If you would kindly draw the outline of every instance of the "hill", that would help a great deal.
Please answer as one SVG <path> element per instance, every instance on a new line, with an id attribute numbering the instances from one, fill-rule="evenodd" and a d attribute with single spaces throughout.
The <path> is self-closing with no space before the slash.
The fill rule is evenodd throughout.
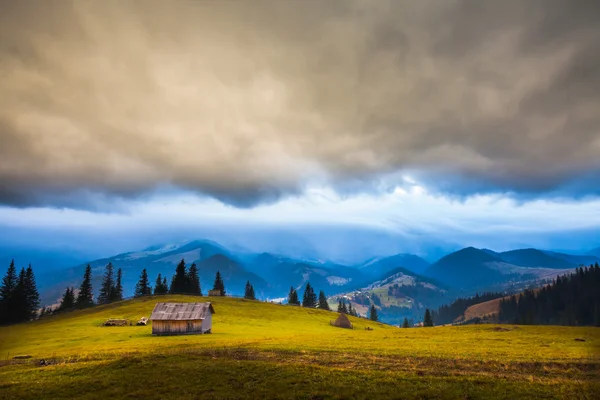
<path id="1" fill-rule="evenodd" d="M 204 298 L 180 296 L 161 296 L 137 299 L 49 317 L 38 321 L 0 328 L 0 340 L 4 359 L 20 355 L 31 355 L 31 359 L 0 367 L 1 398 L 12 399 L 67 398 L 154 398 L 176 399 L 215 398 L 394 398 L 401 390 L 403 398 L 474 398 L 591 397 L 600 387 L 596 378 L 600 365 L 600 356 L 592 350 L 600 343 L 599 330 L 595 328 L 541 327 L 500 328 L 491 325 L 402 329 L 351 317 L 356 329 L 348 330 L 333 327 L 328 323 L 338 315 L 332 312 L 229 298 Z M 101 327 L 101 322 L 110 317 L 137 319 L 143 315 L 148 315 L 157 301 L 200 301 L 212 300 L 216 313 L 213 317 L 213 335 L 153 337 L 149 326 Z M 49 361 L 50 366 L 39 366 L 38 359 Z M 585 342 L 573 340 L 585 337 Z"/>
<path id="2" fill-rule="evenodd" d="M 393 270 L 401 267 L 414 273 L 421 274 L 430 264 L 425 260 L 413 254 L 398 254 L 388 257 L 373 259 L 357 267 L 365 274 L 371 277 L 378 278 L 387 275 Z"/>
<path id="3" fill-rule="evenodd" d="M 579 263 L 574 263 L 567 261 L 563 258 L 559 257 L 555 257 L 540 250 L 530 248 L 528 249 L 522 249 L 509 251 L 500 253 L 500 258 L 506 262 L 523 267 L 536 268 L 567 269 L 578 267 Z"/>
<path id="4" fill-rule="evenodd" d="M 480 287 L 493 284 L 504 280 L 503 274 L 497 270 L 491 267 L 491 264 L 498 264 L 504 261 L 492 255 L 488 252 L 471 247 L 469 247 L 447 255 L 433 264 L 425 271 L 425 275 L 438 280 L 453 287 L 463 289 L 467 288 Z"/>
<path id="5" fill-rule="evenodd" d="M 460 320 L 466 322 L 471 321 L 477 318 L 483 319 L 488 318 L 492 319 L 496 319 L 498 315 L 500 307 L 500 301 L 506 298 L 510 298 L 510 296 L 506 296 L 508 297 L 494 299 L 468 307 L 465 311 L 462 319 Z"/>
<path id="6" fill-rule="evenodd" d="M 380 278 L 361 288 L 332 296 L 328 299 L 331 308 L 335 310 L 340 299 L 347 303 L 351 303 L 353 308 L 362 316 L 367 316 L 370 307 L 374 305 L 378 311 L 379 318 L 385 322 L 398 325 L 404 318 L 415 319 L 421 318 L 425 308 L 433 308 L 446 301 L 447 289 L 437 282 L 401 267 L 397 267 Z"/>
<path id="7" fill-rule="evenodd" d="M 487 249 L 479 249 L 468 247 L 446 256 L 430 266 L 424 273 L 424 275 L 437 280 L 453 288 L 458 292 L 471 293 L 478 291 L 495 291 L 507 289 L 516 290 L 521 290 L 530 285 L 538 285 L 548 279 L 571 272 L 577 265 L 571 263 L 556 257 L 550 256 L 539 250 L 533 249 L 518 250 L 501 253 L 497 253 Z"/>
<path id="8" fill-rule="evenodd" d="M 269 282 L 272 288 L 272 292 L 280 296 L 286 296 L 291 286 L 297 289 L 301 289 L 309 280 L 313 287 L 319 290 L 323 290 L 327 293 L 336 292 L 358 287 L 366 281 L 366 277 L 359 270 L 331 263 L 319 263 L 285 257 L 268 253 L 261 253 L 245 263 L 247 269 L 259 275 Z"/>

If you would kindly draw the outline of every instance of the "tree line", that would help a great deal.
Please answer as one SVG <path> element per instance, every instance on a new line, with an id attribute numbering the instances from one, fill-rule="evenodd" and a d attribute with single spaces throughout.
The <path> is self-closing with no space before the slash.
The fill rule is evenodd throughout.
<path id="1" fill-rule="evenodd" d="M 30 264 L 27 268 L 22 268 L 18 274 L 15 265 L 14 260 L 12 260 L 6 274 L 3 278 L 0 288 L 0 324 L 5 324 L 16 323 L 30 320 L 37 317 L 38 310 L 40 301 L 33 270 Z"/>
<path id="2" fill-rule="evenodd" d="M 106 265 L 97 299 L 94 301 L 94 293 L 92 285 L 92 269 L 90 265 L 86 266 L 81 284 L 78 288 L 70 286 L 65 289 L 58 307 L 52 311 L 49 307 L 42 308 L 38 316 L 40 301 L 31 264 L 28 268 L 22 268 L 17 276 L 14 259 L 10 265 L 0 287 L 0 323 L 5 324 L 26 321 L 48 314 L 89 307 L 99 304 L 109 304 L 123 299 L 123 273 L 121 267 L 116 270 L 110 262 Z M 183 258 L 177 265 L 169 286 L 166 278 L 159 273 L 155 281 L 154 287 L 151 286 L 147 270 L 143 269 L 135 286 L 134 297 L 140 297 L 155 294 L 179 294 L 202 295 L 202 290 L 196 264 L 192 263 L 188 269 Z M 296 290 L 292 286 L 288 295 L 288 304 L 331 311 L 327 298 L 322 289 L 317 296 L 312 286 L 307 282 L 301 303 Z M 339 299 L 337 308 L 337 312 L 359 317 L 357 310 L 353 307 L 351 302 Z M 222 295 L 226 295 L 226 289 L 221 274 L 217 270 L 212 290 L 217 290 Z M 255 290 L 248 280 L 244 292 L 244 299 L 256 300 Z M 380 320 L 374 303 L 370 308 L 367 317 L 373 321 Z M 426 317 L 430 311 L 426 309 Z"/>
<path id="3" fill-rule="evenodd" d="M 49 314 L 90 307 L 99 304 L 107 304 L 118 301 L 123 300 L 123 273 L 121 267 L 116 270 L 110 262 L 106 265 L 98 295 L 95 300 L 92 284 L 92 269 L 90 265 L 86 266 L 81 284 L 77 289 L 72 286 L 67 287 L 63 293 L 59 305 L 54 309 L 43 307 L 40 311 L 40 297 L 38 292 L 32 267 L 22 268 L 19 275 L 13 259 L 3 279 L 0 288 L 0 324 L 9 324 L 27 321 Z M 148 296 L 154 294 L 186 294 L 203 296 L 196 263 L 187 268 L 184 258 L 178 264 L 170 284 L 167 283 L 167 278 L 158 274 L 153 288 L 150 283 L 147 270 L 143 269 L 135 286 L 134 297 Z M 212 290 L 218 290 L 222 296 L 227 294 L 221 274 L 217 271 Z M 244 299 L 256 300 L 254 288 L 248 280 L 245 287 Z"/>
<path id="4" fill-rule="evenodd" d="M 552 283 L 537 290 L 526 290 L 518 295 L 514 295 L 500 301 L 499 319 L 500 323 L 510 323 L 527 325 L 534 324 L 600 326 L 600 267 L 597 262 L 594 266 L 577 268 L 575 273 L 563 277 L 559 276 Z"/>

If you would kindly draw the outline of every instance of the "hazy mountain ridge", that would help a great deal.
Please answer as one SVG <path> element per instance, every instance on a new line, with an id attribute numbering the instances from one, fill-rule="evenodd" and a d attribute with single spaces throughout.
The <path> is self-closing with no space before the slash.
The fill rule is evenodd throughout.
<path id="1" fill-rule="evenodd" d="M 523 249 L 500 253 L 487 249 L 466 248 L 449 254 L 432 264 L 415 255 L 402 253 L 386 257 L 374 258 L 357 265 L 348 266 L 322 260 L 296 259 L 282 255 L 267 253 L 244 253 L 240 251 L 232 251 L 218 243 L 208 240 L 196 240 L 172 244 L 162 244 L 91 261 L 94 287 L 98 291 L 106 263 L 110 262 L 117 268 L 123 268 L 123 283 L 126 296 L 131 295 L 142 269 L 146 267 L 152 284 L 159 272 L 170 281 L 177 263 L 184 257 L 188 266 L 195 262 L 198 266 L 202 287 L 205 291 L 211 288 L 216 271 L 220 270 L 231 293 L 241 295 L 246 281 L 250 280 L 259 296 L 263 298 L 284 297 L 292 286 L 300 290 L 309 280 L 316 290 L 324 290 L 328 296 L 338 295 L 360 290 L 380 289 L 392 285 L 409 286 L 407 283 L 439 292 L 477 291 L 483 288 L 505 286 L 511 282 L 532 281 L 551 278 L 569 271 L 577 266 L 576 261 L 594 261 L 600 258 L 590 255 L 577 255 L 532 249 Z M 40 290 L 44 302 L 54 302 L 68 285 L 78 287 L 86 263 L 57 271 L 40 271 L 36 273 Z M 538 263 L 551 266 L 538 267 Z"/>

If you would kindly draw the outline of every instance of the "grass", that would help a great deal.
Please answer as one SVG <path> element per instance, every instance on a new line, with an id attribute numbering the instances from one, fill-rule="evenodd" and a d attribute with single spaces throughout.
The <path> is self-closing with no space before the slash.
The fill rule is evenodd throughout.
<path id="1" fill-rule="evenodd" d="M 211 298 L 215 311 L 212 335 L 152 337 L 150 326 L 100 327 L 108 317 L 135 319 L 149 315 L 156 301 L 199 301 L 198 297 L 162 296 L 134 300 L 65 314 L 30 323 L 0 328 L 0 356 L 7 360 L 20 355 L 32 355 L 32 360 L 55 359 L 55 365 L 40 367 L 35 362 L 0 366 L 0 398 L 159 398 L 432 398 L 595 398 L 600 392 L 600 329 L 579 327 L 474 325 L 470 326 L 402 329 L 351 317 L 356 329 L 346 330 L 330 326 L 329 321 L 338 317 L 335 313 L 228 298 Z"/>

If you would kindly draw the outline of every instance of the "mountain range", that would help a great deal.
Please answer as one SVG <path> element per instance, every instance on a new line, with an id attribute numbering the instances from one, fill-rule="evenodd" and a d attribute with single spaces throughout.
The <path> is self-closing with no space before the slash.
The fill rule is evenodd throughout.
<path id="1" fill-rule="evenodd" d="M 383 310 L 418 310 L 422 307 L 433 307 L 456 296 L 488 290 L 506 290 L 511 287 L 532 284 L 572 271 L 576 266 L 600 262 L 600 257 L 592 254 L 577 255 L 534 249 L 524 249 L 502 252 L 470 247 L 448 254 L 432 264 L 417 255 L 401 254 L 371 259 L 357 265 L 348 266 L 326 261 L 305 260 L 272 253 L 252 253 L 229 249 L 211 240 L 196 240 L 191 242 L 152 246 L 139 251 L 129 252 L 91 261 L 94 289 L 99 289 L 106 264 L 110 263 L 123 271 L 124 296 L 131 296 L 142 269 L 146 268 L 152 284 L 159 273 L 170 279 L 178 262 L 184 258 L 187 265 L 197 264 L 203 292 L 210 289 L 217 271 L 221 272 L 229 293 L 241 296 L 246 282 L 250 280 L 258 297 L 265 299 L 283 299 L 291 287 L 301 290 L 308 281 L 317 290 L 324 290 L 333 303 L 342 297 L 355 303 L 359 311 L 372 301 Z M 47 305 L 57 301 L 66 287 L 79 285 L 86 262 L 73 267 L 57 270 L 39 270 L 34 267 L 43 302 Z M 16 259 L 18 265 L 29 260 Z"/>

